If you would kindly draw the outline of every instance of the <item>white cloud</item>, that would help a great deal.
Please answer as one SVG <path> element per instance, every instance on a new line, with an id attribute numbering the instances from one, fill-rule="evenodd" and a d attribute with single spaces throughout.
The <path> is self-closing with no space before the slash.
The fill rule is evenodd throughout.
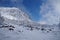
<path id="1" fill-rule="evenodd" d="M 57 24 L 59 22 L 60 16 L 60 0 L 47 0 L 45 4 L 44 2 L 41 7 L 40 5 L 41 10 L 40 11 L 40 15 L 42 15 L 42 17 L 40 21 L 41 22 L 46 22 L 48 24 Z"/>

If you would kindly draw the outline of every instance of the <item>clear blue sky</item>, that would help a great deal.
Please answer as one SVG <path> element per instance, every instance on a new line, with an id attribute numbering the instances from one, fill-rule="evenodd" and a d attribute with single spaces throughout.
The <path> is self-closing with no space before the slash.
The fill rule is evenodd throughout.
<path id="1" fill-rule="evenodd" d="M 22 9 L 26 9 L 27 13 L 28 11 L 31 16 L 32 20 L 37 21 L 42 17 L 39 15 L 40 11 L 40 4 L 41 6 L 43 1 L 41 0 L 0 0 L 0 7 L 21 7 Z"/>
<path id="2" fill-rule="evenodd" d="M 40 14 L 39 16 L 40 10 L 40 6 L 42 2 L 41 0 L 24 0 L 23 4 L 24 4 L 27 9 L 31 14 L 32 15 L 32 19 L 36 21 L 40 19 Z"/>

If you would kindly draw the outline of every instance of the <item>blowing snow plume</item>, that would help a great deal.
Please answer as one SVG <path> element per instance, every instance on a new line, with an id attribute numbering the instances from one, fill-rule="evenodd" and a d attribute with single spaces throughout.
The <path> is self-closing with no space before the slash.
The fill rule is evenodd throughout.
<path id="1" fill-rule="evenodd" d="M 42 15 L 42 17 L 40 21 L 41 24 L 42 22 L 48 24 L 58 24 L 59 23 L 60 15 L 60 0 L 47 0 L 46 2 L 41 5 L 43 6 L 40 6 L 41 11 L 40 9 L 40 15 Z"/>

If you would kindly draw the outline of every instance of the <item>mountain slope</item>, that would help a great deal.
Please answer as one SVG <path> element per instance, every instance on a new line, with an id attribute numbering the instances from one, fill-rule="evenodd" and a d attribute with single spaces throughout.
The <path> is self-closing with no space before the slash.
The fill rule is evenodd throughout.
<path id="1" fill-rule="evenodd" d="M 8 8 L 1 7 L 0 10 L 1 16 L 3 16 L 5 20 L 4 22 L 8 24 L 9 23 L 14 23 L 12 24 L 19 23 L 21 22 L 19 21 L 32 21 L 28 18 L 30 17 L 25 13 L 17 8 L 11 7 L 13 8 L 10 8 L 6 7 Z"/>
<path id="2" fill-rule="evenodd" d="M 16 8 L 12 7 L 14 8 L 6 8 L 2 7 L 1 9 L 0 7 L 0 15 L 1 13 L 0 18 L 1 22 L 0 23 L 2 23 L 0 26 L 0 40 L 60 40 L 60 30 L 58 29 L 58 25 L 50 25 L 44 24 L 40 24 L 36 22 L 31 21 L 31 20 L 28 15 L 27 15 L 22 11 L 20 9 Z M 2 21 L 2 19 L 3 19 L 3 20 Z"/>

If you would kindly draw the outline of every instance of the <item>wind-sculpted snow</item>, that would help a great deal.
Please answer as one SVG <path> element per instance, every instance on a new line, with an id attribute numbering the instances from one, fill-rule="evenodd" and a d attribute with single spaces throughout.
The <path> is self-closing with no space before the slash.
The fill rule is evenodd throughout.
<path id="1" fill-rule="evenodd" d="M 2 23 L 0 26 L 0 40 L 60 40 L 60 28 L 59 30 L 60 25 L 59 27 L 60 24 L 56 25 L 50 25 L 44 24 L 40 24 L 36 22 L 31 21 L 31 19 L 27 16 L 29 15 L 27 15 L 22 11 L 17 8 L 0 8 L 0 12 L 1 14 L 0 18 L 1 16 L 3 20 L 4 18 L 4 20 L 5 21 L 1 22 L 0 23 Z"/>

